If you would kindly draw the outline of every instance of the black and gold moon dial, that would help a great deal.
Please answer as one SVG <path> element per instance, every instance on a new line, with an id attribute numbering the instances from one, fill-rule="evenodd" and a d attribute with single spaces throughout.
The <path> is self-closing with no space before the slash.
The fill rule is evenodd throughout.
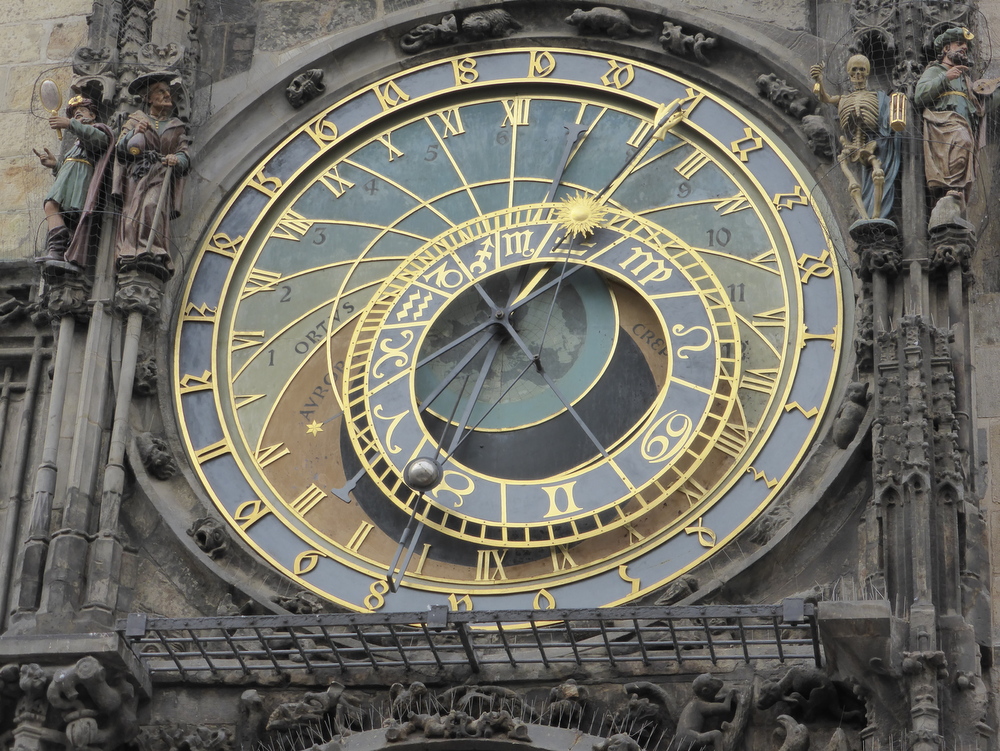
<path id="1" fill-rule="evenodd" d="M 579 607 L 623 603 L 648 593 L 716 552 L 775 498 L 813 443 L 839 372 L 845 311 L 841 268 L 819 206 L 793 159 L 764 127 L 716 94 L 646 64 L 577 50 L 508 49 L 442 59 L 382 80 L 323 110 L 267 155 L 216 215 L 190 272 L 177 326 L 174 366 L 176 406 L 193 465 L 226 521 L 271 564 L 303 585 L 350 609 L 414 611 L 439 602 L 456 609 Z M 437 467 L 437 482 L 413 489 L 405 480 L 408 465 L 423 458 Z M 405 547 L 406 571 L 389 571 Z"/>

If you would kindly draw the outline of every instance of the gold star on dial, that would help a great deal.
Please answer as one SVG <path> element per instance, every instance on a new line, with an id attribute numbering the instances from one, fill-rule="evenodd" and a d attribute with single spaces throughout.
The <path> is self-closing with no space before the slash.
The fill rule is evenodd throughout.
<path id="1" fill-rule="evenodd" d="M 314 421 L 307 425 L 306 428 L 307 433 L 316 436 L 318 433 L 323 432 L 322 422 Z"/>

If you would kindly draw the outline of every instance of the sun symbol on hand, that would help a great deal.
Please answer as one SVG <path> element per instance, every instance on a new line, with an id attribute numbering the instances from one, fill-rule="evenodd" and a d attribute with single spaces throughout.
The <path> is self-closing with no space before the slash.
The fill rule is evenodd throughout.
<path id="1" fill-rule="evenodd" d="M 571 235 L 585 236 L 590 234 L 602 223 L 607 212 L 593 197 L 577 193 L 576 195 L 566 198 L 556 211 L 556 222 Z"/>

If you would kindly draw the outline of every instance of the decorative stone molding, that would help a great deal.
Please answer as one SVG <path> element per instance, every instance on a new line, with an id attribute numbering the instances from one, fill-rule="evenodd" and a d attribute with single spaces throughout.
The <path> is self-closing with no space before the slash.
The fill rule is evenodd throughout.
<path id="1" fill-rule="evenodd" d="M 131 270 L 120 270 L 118 274 L 118 287 L 115 297 L 115 306 L 122 314 L 127 315 L 132 312 L 138 312 L 147 318 L 153 318 L 158 315 L 162 292 L 163 282 L 159 277 L 143 270 L 133 269 Z"/>
<path id="2" fill-rule="evenodd" d="M 966 224 L 948 223 L 932 227 L 929 233 L 931 255 L 929 267 L 931 274 L 939 276 L 947 276 L 950 271 L 957 268 L 961 270 L 963 283 L 968 287 L 973 281 L 971 262 L 977 242 L 975 231 Z"/>
<path id="3" fill-rule="evenodd" d="M 31 663 L 21 665 L 9 664 L 0 669 L 0 690 L 7 702 L 16 698 L 10 731 L 13 739 L 13 747 L 22 751 L 42 751 L 56 746 L 73 751 L 113 751 L 130 743 L 137 737 L 139 730 L 136 714 L 137 700 L 135 689 L 124 676 L 106 668 L 94 657 L 84 656 L 74 664 L 53 670 Z"/>
<path id="4" fill-rule="evenodd" d="M 51 317 L 57 319 L 69 315 L 80 321 L 85 321 L 89 319 L 92 309 L 90 301 L 90 284 L 84 279 L 75 275 L 62 275 L 57 279 L 50 279 L 46 286 L 46 308 Z"/>

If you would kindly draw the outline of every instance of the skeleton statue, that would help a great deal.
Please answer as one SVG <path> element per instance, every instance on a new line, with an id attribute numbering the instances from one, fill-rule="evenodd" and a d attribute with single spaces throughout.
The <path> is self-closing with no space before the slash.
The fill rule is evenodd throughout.
<path id="1" fill-rule="evenodd" d="M 810 75 L 816 81 L 815 92 L 821 102 L 838 105 L 839 124 L 843 134 L 840 138 L 841 150 L 836 158 L 848 181 L 850 193 L 862 220 L 888 218 L 894 203 L 894 184 L 899 165 L 898 137 L 889 126 L 889 98 L 883 91 L 870 91 L 867 85 L 872 66 L 865 55 L 854 55 L 848 60 L 847 71 L 852 91 L 831 97 L 826 91 L 823 80 L 824 64 L 811 66 Z M 854 173 L 852 164 L 859 164 L 861 171 L 861 182 Z"/>

